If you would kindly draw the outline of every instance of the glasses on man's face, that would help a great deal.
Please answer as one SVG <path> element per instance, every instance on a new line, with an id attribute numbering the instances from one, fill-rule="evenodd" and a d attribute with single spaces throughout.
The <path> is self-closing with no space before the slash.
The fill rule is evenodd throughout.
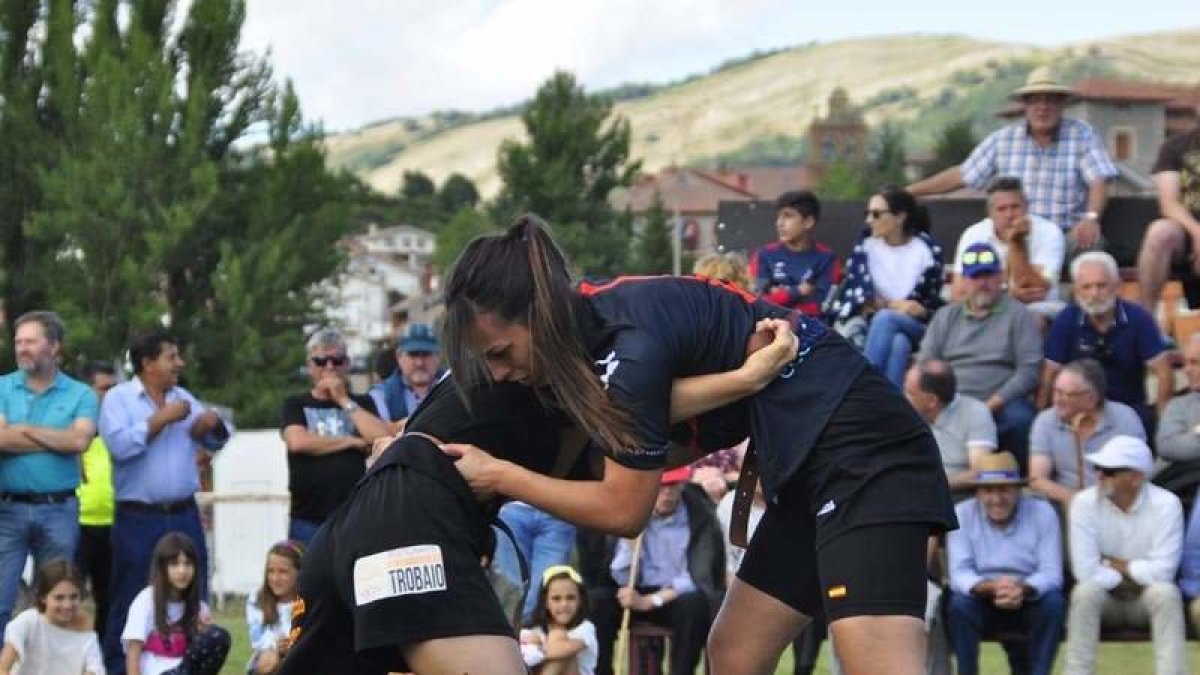
<path id="1" fill-rule="evenodd" d="M 1058 94 L 1031 94 L 1023 97 L 1023 103 L 1034 105 L 1041 104 L 1048 104 L 1052 105 L 1061 103 L 1065 101 L 1065 96 Z"/>
<path id="2" fill-rule="evenodd" d="M 1096 472 L 1100 475 L 1107 478 L 1118 476 L 1130 471 L 1130 469 L 1122 467 L 1117 467 L 1113 468 L 1107 467 L 1098 467 Z"/>
<path id="3" fill-rule="evenodd" d="M 344 355 L 335 355 L 333 356 L 314 356 L 310 357 L 310 361 L 316 366 L 320 368 L 324 368 L 328 366 L 339 367 L 345 366 L 349 361 L 348 357 Z"/>
<path id="4" fill-rule="evenodd" d="M 883 215 L 893 213 L 889 210 L 871 209 L 866 209 L 864 213 L 865 218 L 869 220 L 875 220 L 881 218 Z"/>
<path id="5" fill-rule="evenodd" d="M 1087 389 L 1076 390 L 1072 391 L 1058 388 L 1053 388 L 1053 396 L 1071 400 L 1080 398 L 1092 392 Z"/>
<path id="6" fill-rule="evenodd" d="M 967 251 L 963 253 L 962 259 L 962 263 L 966 265 L 983 264 L 992 264 L 997 262 L 996 254 L 992 251 L 988 250 L 982 251 Z"/>

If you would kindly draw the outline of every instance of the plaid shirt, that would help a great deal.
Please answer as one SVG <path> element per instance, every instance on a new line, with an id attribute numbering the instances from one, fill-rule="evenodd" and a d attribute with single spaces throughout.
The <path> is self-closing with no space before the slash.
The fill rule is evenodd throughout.
<path id="1" fill-rule="evenodd" d="M 1026 121 L 1010 125 L 993 132 L 979 144 L 961 166 L 961 173 L 966 184 L 975 189 L 985 189 L 989 181 L 995 176 L 1010 176 L 1021 178 L 1032 213 L 1052 221 L 1065 231 L 1071 229 L 1084 215 L 1089 184 L 1098 179 L 1112 179 L 1118 175 L 1118 171 L 1091 127 L 1084 121 L 1063 117 L 1056 140 L 1044 149 L 1029 135 Z"/>

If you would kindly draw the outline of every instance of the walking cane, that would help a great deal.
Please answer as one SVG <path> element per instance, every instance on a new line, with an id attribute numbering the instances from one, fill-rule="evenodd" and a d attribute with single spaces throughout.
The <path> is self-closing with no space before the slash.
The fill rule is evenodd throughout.
<path id="1" fill-rule="evenodd" d="M 617 645 L 615 650 L 618 660 L 616 671 L 617 675 L 627 675 L 629 658 L 629 628 L 631 617 L 631 606 L 626 606 L 623 611 L 621 624 L 619 629 Z M 631 592 L 636 584 L 640 559 L 640 553 L 643 541 L 644 531 L 639 533 L 634 542 L 633 547 L 629 579 L 627 586 Z"/>

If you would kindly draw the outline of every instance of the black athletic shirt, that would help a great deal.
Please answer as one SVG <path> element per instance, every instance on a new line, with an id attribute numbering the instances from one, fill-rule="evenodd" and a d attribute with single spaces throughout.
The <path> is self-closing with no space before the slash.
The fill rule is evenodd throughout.
<path id="1" fill-rule="evenodd" d="M 581 284 L 584 332 L 598 374 L 611 396 L 632 414 L 642 446 L 613 457 L 638 469 L 663 467 L 672 431 L 668 423 L 672 381 L 676 378 L 735 370 L 746 360 L 746 345 L 758 320 L 765 318 L 789 318 L 801 342 L 797 362 L 755 397 L 700 416 L 692 426 L 694 443 L 707 451 L 731 446 L 753 431 L 764 487 L 772 496 L 803 462 L 832 414 L 866 362 L 820 322 L 757 299 L 726 283 L 701 277 L 626 277 L 601 285 Z"/>

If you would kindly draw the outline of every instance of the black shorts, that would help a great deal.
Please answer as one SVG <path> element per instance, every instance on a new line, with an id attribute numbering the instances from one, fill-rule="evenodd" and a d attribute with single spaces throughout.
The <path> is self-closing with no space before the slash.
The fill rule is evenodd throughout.
<path id="1" fill-rule="evenodd" d="M 369 674 L 409 670 L 400 653 L 403 647 L 432 639 L 472 635 L 516 636 L 481 566 L 481 558 L 492 554 L 494 539 L 488 518 L 451 462 L 435 445 L 420 436 L 406 436 L 393 445 L 322 527 L 306 555 L 298 587 L 303 609 L 293 623 L 296 638 L 282 673 Z"/>
<path id="2" fill-rule="evenodd" d="M 929 535 L 957 527 L 953 506 L 937 446 L 927 427 L 893 386 L 870 367 L 858 375 L 804 463 L 769 504 L 746 553 L 737 577 L 811 617 L 823 613 L 829 621 L 856 615 L 893 614 L 924 616 L 926 589 L 926 543 Z"/>

